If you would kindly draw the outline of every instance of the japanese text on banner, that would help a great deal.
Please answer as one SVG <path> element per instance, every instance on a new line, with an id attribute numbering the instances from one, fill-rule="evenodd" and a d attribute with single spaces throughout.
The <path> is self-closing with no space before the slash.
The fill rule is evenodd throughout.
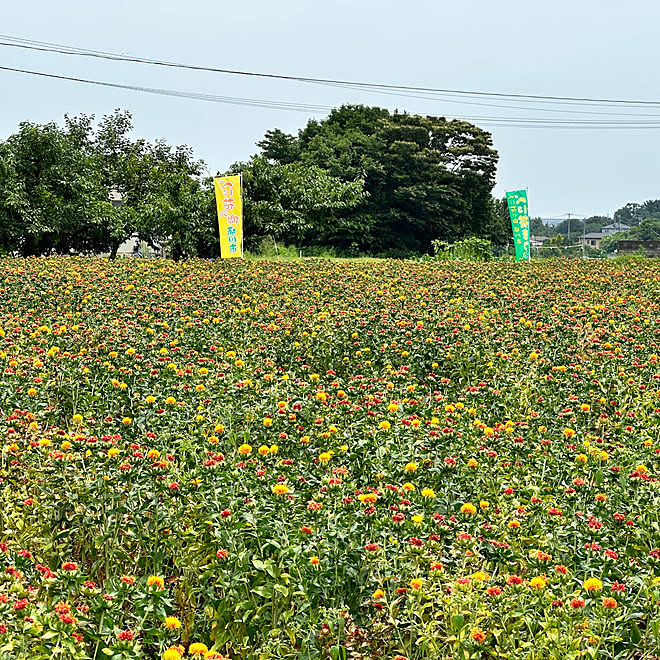
<path id="1" fill-rule="evenodd" d="M 506 192 L 507 202 L 511 219 L 515 251 L 516 261 L 528 260 L 530 256 L 530 228 L 529 224 L 527 192 L 524 190 Z"/>
<path id="2" fill-rule="evenodd" d="M 221 252 L 221 258 L 236 258 L 242 256 L 243 221 L 243 214 L 241 190 L 241 174 L 223 177 L 215 178 L 214 183 L 217 204 Z"/>

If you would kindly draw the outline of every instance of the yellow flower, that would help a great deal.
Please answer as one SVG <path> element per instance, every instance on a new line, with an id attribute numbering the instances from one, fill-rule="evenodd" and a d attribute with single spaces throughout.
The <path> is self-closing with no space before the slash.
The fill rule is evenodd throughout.
<path id="1" fill-rule="evenodd" d="M 324 452 L 319 455 L 319 461 L 324 464 L 330 461 L 331 457 L 332 459 L 333 452 L 329 451 L 328 452 Z"/>
<path id="2" fill-rule="evenodd" d="M 81 424 L 83 420 L 83 416 L 79 414 L 74 414 L 72 420 L 75 425 L 77 425 Z"/>
<path id="3" fill-rule="evenodd" d="M 393 402 L 388 405 L 388 410 L 390 413 L 394 413 L 398 411 L 399 407 L 396 403 Z"/>
<path id="4" fill-rule="evenodd" d="M 164 652 L 162 656 L 162 660 L 181 660 L 182 656 L 180 652 L 176 648 L 172 648 L 168 649 Z"/>
<path id="5" fill-rule="evenodd" d="M 406 464 L 405 468 L 404 468 L 406 472 L 413 472 L 417 470 L 417 464 L 413 462 L 409 462 L 411 463 Z"/>
<path id="6" fill-rule="evenodd" d="M 164 625 L 168 630 L 178 629 L 181 627 L 181 622 L 176 616 L 170 616 L 165 618 Z"/>
<path id="7" fill-rule="evenodd" d="M 471 515 L 476 513 L 476 508 L 473 504 L 469 503 L 466 503 L 461 506 L 460 512 L 462 513 Z"/>
<path id="8" fill-rule="evenodd" d="M 273 419 L 271 418 L 264 418 L 263 420 L 263 424 L 265 427 L 269 427 L 272 426 L 273 422 Z"/>
<path id="9" fill-rule="evenodd" d="M 169 405 L 174 405 L 176 402 L 176 398 L 172 396 L 168 396 L 170 397 L 167 397 L 165 403 Z"/>
<path id="10" fill-rule="evenodd" d="M 490 580 L 490 576 L 486 573 L 482 571 L 479 571 L 472 575 L 472 579 L 478 582 L 482 582 Z"/>
<path id="11" fill-rule="evenodd" d="M 407 482 L 402 485 L 402 489 L 409 492 L 415 491 L 415 486 L 411 483 Z"/>
<path id="12" fill-rule="evenodd" d="M 421 495 L 426 498 L 435 498 L 436 494 L 434 490 L 430 488 L 425 488 L 421 491 Z"/>
<path id="13" fill-rule="evenodd" d="M 587 455 L 583 454 L 579 454 L 576 458 L 576 461 L 583 463 L 586 463 L 588 459 Z"/>
<path id="14" fill-rule="evenodd" d="M 583 587 L 586 591 L 590 592 L 595 591 L 600 591 L 602 588 L 602 581 L 595 577 L 593 577 L 588 579 L 584 582 Z"/>
<path id="15" fill-rule="evenodd" d="M 155 401 L 155 397 L 151 395 L 148 395 L 146 398 L 146 402 L 149 404 L 153 404 Z"/>
<path id="16" fill-rule="evenodd" d="M 521 524 L 518 520 L 512 520 L 508 522 L 508 527 L 512 529 L 520 527 L 520 523 Z"/>
<path id="17" fill-rule="evenodd" d="M 118 448 L 114 447 L 113 447 L 108 450 L 108 457 L 112 457 L 111 458 L 116 456 L 119 455 L 120 451 Z"/>
<path id="18" fill-rule="evenodd" d="M 487 509 L 490 505 L 488 501 L 482 500 L 480 502 L 480 508 L 483 509 Z"/>
<path id="19" fill-rule="evenodd" d="M 156 576 L 150 576 L 147 580 L 147 586 L 151 586 L 155 585 L 159 588 L 163 588 L 164 586 L 164 580 L 162 577 Z"/>
<path id="20" fill-rule="evenodd" d="M 279 449 L 278 445 L 274 444 L 269 448 L 269 452 L 272 454 L 274 454 L 278 453 Z"/>
<path id="21" fill-rule="evenodd" d="M 372 598 L 375 599 L 379 599 L 384 597 L 384 592 L 382 589 L 378 589 L 372 594 Z"/>
<path id="22" fill-rule="evenodd" d="M 478 466 L 478 462 L 474 458 L 470 458 L 472 459 L 469 459 L 467 465 L 469 468 L 473 468 Z"/>
<path id="23" fill-rule="evenodd" d="M 208 648 L 205 644 L 201 643 L 194 643 L 189 646 L 188 653 L 191 655 L 201 655 L 208 652 Z"/>
<path id="24" fill-rule="evenodd" d="M 545 576 L 538 576 L 531 579 L 529 583 L 531 587 L 539 589 L 545 588 L 547 585 L 547 580 Z"/>
<path id="25" fill-rule="evenodd" d="M 269 446 L 263 445 L 259 447 L 258 451 L 260 455 L 264 456 L 269 454 L 270 452 Z"/>
<path id="26" fill-rule="evenodd" d="M 250 445 L 246 444 L 242 444 L 238 449 L 238 453 L 245 456 L 249 455 L 252 451 L 252 447 Z"/>
<path id="27" fill-rule="evenodd" d="M 284 484 L 277 484 L 273 486 L 272 491 L 275 495 L 283 495 L 289 492 L 289 491 L 288 487 Z"/>
<path id="28" fill-rule="evenodd" d="M 533 361 L 538 359 L 539 355 L 535 352 L 531 352 L 529 356 L 529 359 Z"/>
<path id="29" fill-rule="evenodd" d="M 420 578 L 414 578 L 410 580 L 410 587 L 413 589 L 421 589 L 423 582 Z"/>
<path id="30" fill-rule="evenodd" d="M 384 420 L 379 423 L 379 429 L 384 430 L 389 430 L 391 427 L 390 421 Z"/>
<path id="31" fill-rule="evenodd" d="M 411 520 L 416 524 L 421 524 L 423 520 L 423 516 L 419 514 L 418 514 L 411 516 Z"/>

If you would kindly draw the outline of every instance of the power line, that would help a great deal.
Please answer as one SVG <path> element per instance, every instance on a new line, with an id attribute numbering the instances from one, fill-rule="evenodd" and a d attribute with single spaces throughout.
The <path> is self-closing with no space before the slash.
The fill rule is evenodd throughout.
<path id="1" fill-rule="evenodd" d="M 601 104 L 623 106 L 645 106 L 660 107 L 660 101 L 598 98 L 477 91 L 365 82 L 266 73 L 181 63 L 142 57 L 124 55 L 116 53 L 86 49 L 54 43 L 31 40 L 0 34 L 0 45 L 10 47 L 111 60 L 145 64 L 165 67 L 252 77 L 266 78 L 327 85 L 349 86 L 356 89 L 385 90 L 480 97 L 522 100 L 552 103 Z"/>
<path id="2" fill-rule="evenodd" d="M 301 104 L 279 101 L 238 97 L 221 96 L 208 94 L 165 89 L 139 86 L 66 76 L 4 66 L 0 66 L 1 70 L 54 79 L 82 83 L 111 88 L 142 92 L 146 93 L 214 102 L 275 109 L 301 111 L 312 113 L 327 113 L 331 108 L 325 106 Z"/>
<path id="3" fill-rule="evenodd" d="M 62 75 L 4 66 L 0 66 L 0 70 L 46 78 L 87 84 L 109 88 L 129 90 L 152 94 L 212 102 L 282 110 L 297 111 L 315 114 L 329 112 L 332 108 L 327 106 L 261 99 L 226 96 L 125 84 Z M 463 121 L 478 121 L 484 125 L 499 127 L 532 128 L 613 129 L 660 129 L 660 120 L 653 121 L 639 120 L 620 121 L 608 120 L 576 120 L 475 116 L 448 116 L 448 118 Z"/>

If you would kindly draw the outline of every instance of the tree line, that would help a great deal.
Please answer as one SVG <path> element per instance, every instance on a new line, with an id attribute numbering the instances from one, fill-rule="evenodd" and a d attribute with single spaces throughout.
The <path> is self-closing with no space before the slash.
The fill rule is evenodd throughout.
<path id="1" fill-rule="evenodd" d="M 468 122 L 394 112 L 375 107 L 348 105 L 333 110 L 322 120 L 311 120 L 295 135 L 271 129 L 258 144 L 259 151 L 247 161 L 235 163 L 228 171 L 244 173 L 244 226 L 246 249 L 256 249 L 265 239 L 306 249 L 329 248 L 346 255 L 366 254 L 403 257 L 428 252 L 434 239 L 450 242 L 474 235 L 504 245 L 512 234 L 505 202 L 492 198 L 498 157 L 489 133 Z M 17 132 L 0 142 L 0 252 L 29 256 L 54 253 L 115 254 L 122 243 L 133 236 L 152 245 L 167 243 L 169 254 L 175 258 L 194 256 L 213 257 L 219 254 L 218 228 L 212 179 L 203 161 L 196 159 L 190 148 L 132 138 L 132 115 L 119 109 L 97 122 L 92 116 L 65 117 L 63 125 L 22 123 Z M 112 193 L 121 196 L 121 204 L 112 203 Z"/>

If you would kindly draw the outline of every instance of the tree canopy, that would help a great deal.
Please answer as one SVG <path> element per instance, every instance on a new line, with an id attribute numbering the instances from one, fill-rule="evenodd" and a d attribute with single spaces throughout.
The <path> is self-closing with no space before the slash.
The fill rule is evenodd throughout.
<path id="1" fill-rule="evenodd" d="M 487 132 L 467 122 L 395 112 L 376 107 L 344 105 L 320 120 L 311 120 L 294 136 L 277 129 L 269 130 L 258 144 L 260 151 L 247 162 L 237 162 L 229 171 L 244 173 L 245 243 L 250 248 L 267 236 L 290 245 L 331 247 L 340 253 L 403 256 L 428 252 L 434 239 L 452 241 L 472 236 L 506 244 L 511 231 L 506 204 L 492 198 L 498 155 Z M 174 147 L 163 141 L 150 142 L 132 137 L 132 118 L 129 112 L 118 110 L 96 122 L 94 116 L 65 117 L 64 125 L 22 123 L 16 133 L 0 144 L 0 252 L 17 252 L 26 256 L 53 253 L 116 253 L 119 246 L 132 236 L 154 245 L 167 241 L 172 257 L 219 255 L 217 220 L 211 176 L 204 176 L 205 166 L 186 146 Z M 111 193 L 121 196 L 121 204 L 112 204 Z"/>
<path id="2" fill-rule="evenodd" d="M 299 164 L 307 168 L 315 167 L 344 182 L 364 181 L 364 194 L 358 204 L 338 210 L 328 222 L 324 230 L 307 237 L 309 241 L 329 241 L 342 250 L 351 246 L 383 254 L 401 254 L 427 251 L 433 238 L 450 240 L 475 235 L 499 241 L 503 239 L 502 222 L 496 213 L 491 194 L 494 183 L 498 156 L 492 145 L 490 134 L 467 122 L 434 117 L 392 113 L 385 109 L 355 105 L 346 105 L 334 110 L 323 120 L 312 120 L 295 136 L 286 134 L 278 129 L 267 132 L 259 146 L 262 150 L 258 157 L 275 166 Z"/>
<path id="3" fill-rule="evenodd" d="M 22 123 L 17 132 L 0 144 L 0 248 L 6 252 L 17 251 L 25 256 L 51 253 L 115 253 L 120 244 L 134 235 L 151 243 L 168 239 L 175 257 L 194 253 L 194 244 L 208 224 L 204 211 L 206 192 L 201 178 L 202 162 L 194 159 L 191 150 L 185 146 L 173 148 L 162 141 L 154 143 L 131 139 L 132 122 L 130 113 L 117 110 L 94 126 L 94 118 L 90 116 L 66 117 L 64 126 Z M 110 192 L 120 194 L 122 205 L 112 205 Z"/>

